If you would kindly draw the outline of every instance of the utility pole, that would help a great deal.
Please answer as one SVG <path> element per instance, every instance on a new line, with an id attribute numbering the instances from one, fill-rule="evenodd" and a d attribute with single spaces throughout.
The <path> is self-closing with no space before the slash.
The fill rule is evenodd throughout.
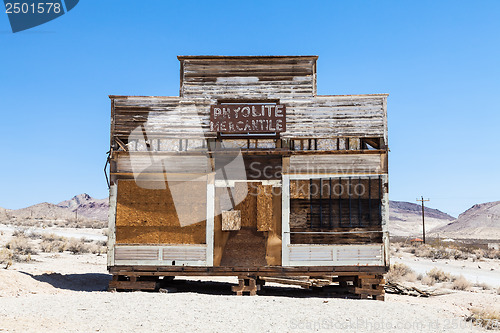
<path id="1" fill-rule="evenodd" d="M 426 201 L 430 201 L 430 199 L 424 199 L 422 195 L 420 199 L 416 199 L 416 201 L 420 201 L 421 202 L 422 212 L 422 219 L 423 237 L 423 241 L 424 245 L 426 243 L 425 230 L 425 223 L 424 206 L 424 202 Z"/>

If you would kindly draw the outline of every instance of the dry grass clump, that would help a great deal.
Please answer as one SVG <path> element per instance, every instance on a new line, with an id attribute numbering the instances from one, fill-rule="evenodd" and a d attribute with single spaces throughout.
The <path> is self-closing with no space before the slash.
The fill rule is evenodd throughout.
<path id="1" fill-rule="evenodd" d="M 452 284 L 452 289 L 459 290 L 464 290 L 462 291 L 468 290 L 472 287 L 472 283 L 467 280 L 464 276 L 460 275 L 459 277 L 455 278 Z"/>
<path id="2" fill-rule="evenodd" d="M 469 281 L 462 275 L 458 276 L 454 276 L 449 273 L 445 272 L 442 269 L 434 268 L 427 272 L 421 279 L 421 283 L 432 286 L 438 283 L 451 282 L 450 287 L 455 290 L 461 290 L 466 291 L 472 288 L 473 284 Z M 485 284 L 482 284 L 481 288 L 486 289 L 490 287 Z"/>
<path id="3" fill-rule="evenodd" d="M 24 237 L 25 235 L 25 229 L 21 228 L 17 228 L 13 231 L 12 236 L 15 237 Z"/>
<path id="4" fill-rule="evenodd" d="M 500 250 L 479 248 L 477 245 L 463 244 L 455 244 L 443 245 L 439 243 L 435 243 L 431 244 L 423 244 L 408 246 L 403 244 L 398 251 L 393 251 L 393 253 L 402 250 L 416 255 L 414 256 L 435 259 L 445 259 L 466 260 L 470 259 L 475 260 L 479 260 L 483 258 L 496 259 L 500 259 Z"/>
<path id="5" fill-rule="evenodd" d="M 444 272 L 442 269 L 434 268 L 427 273 L 427 277 L 428 276 L 434 280 L 436 282 L 448 282 L 452 280 L 452 277 L 450 273 Z"/>
<path id="6" fill-rule="evenodd" d="M 85 238 L 77 239 L 73 238 L 69 239 L 65 237 L 52 234 L 43 235 L 40 245 L 40 249 L 44 252 L 50 253 L 55 252 L 60 252 L 69 251 L 75 254 L 91 253 L 96 254 L 101 254 L 106 252 L 106 241 L 93 241 Z"/>
<path id="7" fill-rule="evenodd" d="M 408 266 L 402 263 L 396 263 L 392 265 L 391 266 L 389 271 L 385 276 L 388 283 L 394 283 L 404 281 L 412 281 L 412 282 L 416 280 L 416 275 L 414 271 Z"/>
<path id="8" fill-rule="evenodd" d="M 67 250 L 75 254 L 89 253 L 90 251 L 90 245 L 86 244 L 85 241 L 76 239 L 72 239 L 68 242 L 67 249 Z"/>
<path id="9" fill-rule="evenodd" d="M 75 228 L 84 228 L 101 229 L 107 227 L 108 223 L 107 221 L 87 220 L 82 220 L 70 219 L 66 221 L 65 220 L 64 227 L 70 228 L 68 227 Z"/>
<path id="10" fill-rule="evenodd" d="M 485 257 L 491 259 L 500 259 L 500 250 L 490 249 L 487 251 L 485 251 L 484 256 Z"/>
<path id="11" fill-rule="evenodd" d="M 51 234 L 46 234 L 42 235 L 42 241 L 40 244 L 40 249 L 44 252 L 48 253 L 59 252 L 63 252 L 67 249 L 68 243 L 68 239 L 62 236 L 57 235 L 53 233 L 49 233 Z"/>
<path id="12" fill-rule="evenodd" d="M 492 309 L 488 309 L 472 308 L 471 311 L 471 315 L 466 318 L 466 320 L 490 330 L 496 330 L 500 329 L 500 312 L 496 310 Z"/>
<path id="13" fill-rule="evenodd" d="M 102 245 L 98 242 L 94 242 L 90 240 L 84 239 L 70 239 L 67 245 L 67 250 L 75 254 L 79 254 L 88 253 L 97 254 L 99 255 L 106 252 L 106 247 Z"/>
<path id="14" fill-rule="evenodd" d="M 459 249 L 442 247 L 443 246 L 435 247 L 429 245 L 423 244 L 410 251 L 418 257 L 421 257 L 435 259 L 451 259 L 460 260 L 458 259 L 466 260 L 469 258 L 469 254 Z"/>
<path id="15" fill-rule="evenodd" d="M 45 240 L 40 243 L 40 248 L 42 252 L 49 253 L 59 252 L 60 253 L 65 251 L 67 247 L 67 241 L 61 241 L 57 240 L 51 241 Z"/>
<path id="16" fill-rule="evenodd" d="M 482 289 L 483 290 L 491 290 L 492 288 L 492 286 L 486 283 L 482 282 L 478 283 L 477 282 L 474 286 Z"/>
<path id="17" fill-rule="evenodd" d="M 442 269 L 434 268 L 427 272 L 421 279 L 422 284 L 424 284 L 432 286 L 436 283 L 447 282 L 453 281 L 454 277 L 449 273 L 445 272 Z"/>
<path id="18" fill-rule="evenodd" d="M 11 239 L 6 245 L 6 247 L 14 252 L 14 254 L 24 255 L 28 255 L 37 254 L 37 253 L 36 249 L 27 237 L 23 236 L 16 236 Z"/>
<path id="19" fill-rule="evenodd" d="M 0 265 L 4 266 L 4 269 L 6 269 L 10 266 L 12 265 L 13 256 L 13 252 L 10 250 L 6 248 L 2 248 L 1 250 L 0 248 Z"/>
<path id="20" fill-rule="evenodd" d="M 49 234 L 43 234 L 41 238 L 42 238 L 43 241 L 51 241 L 49 242 L 56 241 L 67 241 L 67 239 L 65 237 L 54 234 L 56 233 L 51 233 Z"/>

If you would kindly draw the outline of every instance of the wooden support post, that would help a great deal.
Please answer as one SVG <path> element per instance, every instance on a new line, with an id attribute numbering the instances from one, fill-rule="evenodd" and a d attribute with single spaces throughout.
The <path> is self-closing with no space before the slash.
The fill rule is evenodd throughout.
<path id="1" fill-rule="evenodd" d="M 320 228 L 324 227 L 323 226 L 323 223 L 322 200 L 323 202 L 322 198 L 323 184 L 323 180 L 321 177 L 319 180 L 320 184 L 319 185 L 319 210 Z"/>
<path id="2" fill-rule="evenodd" d="M 329 227 L 331 228 L 333 227 L 332 222 L 332 179 L 330 176 L 329 181 Z"/>
<path id="3" fill-rule="evenodd" d="M 215 214 L 215 174 L 213 173 L 207 176 L 207 188 L 206 217 L 206 243 L 207 247 L 206 256 L 206 266 L 213 266 L 214 258 L 214 236 Z"/>
<path id="4" fill-rule="evenodd" d="M 122 275 L 113 275 L 112 279 L 109 283 L 108 291 L 116 291 L 120 290 L 131 291 L 153 291 L 158 290 L 159 286 L 159 281 L 157 277 L 147 276 L 143 277 L 131 274 L 130 276 Z"/>
<path id="5" fill-rule="evenodd" d="M 289 222 L 290 218 L 290 176 L 285 174 L 284 174 L 282 178 L 282 232 L 282 266 L 289 266 L 289 255 L 290 233 L 290 226 Z"/>
<path id="6" fill-rule="evenodd" d="M 116 221 L 117 192 L 118 181 L 110 186 L 109 195 L 109 200 L 108 223 L 108 227 L 109 233 L 108 231 L 107 254 L 107 266 L 110 267 L 114 265 L 114 250 L 116 239 L 115 227 Z"/>
<path id="7" fill-rule="evenodd" d="M 372 210 L 371 193 L 371 177 L 368 177 L 368 194 L 369 212 L 369 224 L 371 227 L 372 223 Z"/>
<path id="8" fill-rule="evenodd" d="M 362 215 L 361 198 L 361 193 L 358 187 L 358 227 L 362 227 Z M 362 184 L 361 183 L 361 177 L 358 177 L 358 185 L 361 189 Z"/>
<path id="9" fill-rule="evenodd" d="M 339 184 L 340 186 L 338 198 L 339 204 L 339 226 L 337 227 L 342 227 L 342 191 L 343 193 L 342 184 L 342 179 L 343 178 L 339 177 Z"/>
<path id="10" fill-rule="evenodd" d="M 312 185 L 313 181 L 311 178 L 309 181 L 309 192 L 310 216 L 310 228 L 313 228 L 313 205 L 312 198 L 313 200 Z"/>
<path id="11" fill-rule="evenodd" d="M 376 300 L 384 300 L 385 292 L 384 287 L 385 281 L 382 275 L 358 275 L 354 282 L 354 286 L 353 290 L 354 294 L 363 299 L 370 298 Z"/>
<path id="12" fill-rule="evenodd" d="M 352 211 L 351 194 L 351 177 L 349 177 L 348 180 L 348 197 L 349 215 L 349 227 L 352 227 Z"/>
<path id="13" fill-rule="evenodd" d="M 239 296 L 243 296 L 245 292 L 246 293 L 249 293 L 250 296 L 254 296 L 257 295 L 257 290 L 258 292 L 261 288 L 261 284 L 257 283 L 257 279 L 255 277 L 243 276 L 239 276 L 238 279 L 238 286 L 233 286 L 231 291 L 235 292 Z"/>

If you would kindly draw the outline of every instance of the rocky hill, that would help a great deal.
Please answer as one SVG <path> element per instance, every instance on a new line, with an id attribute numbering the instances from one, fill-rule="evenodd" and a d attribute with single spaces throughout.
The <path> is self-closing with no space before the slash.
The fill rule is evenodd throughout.
<path id="1" fill-rule="evenodd" d="M 478 239 L 500 239 L 500 201 L 496 201 L 474 205 L 463 213 L 454 221 L 443 226 L 431 230 L 430 235 L 435 236 L 440 235 L 440 237 Z"/>
<path id="2" fill-rule="evenodd" d="M 79 223 L 97 221 L 107 221 L 108 207 L 108 199 L 95 199 L 85 193 L 76 196 L 69 200 L 64 201 L 58 204 L 54 204 L 46 202 L 15 210 L 7 210 L 0 207 L 0 223 L 8 223 L 26 225 L 55 221 L 65 221 L 75 223 Z"/>
<path id="3" fill-rule="evenodd" d="M 389 206 L 389 231 L 391 236 L 416 237 L 421 237 L 422 233 L 422 218 L 421 205 L 407 202 L 397 201 L 390 201 Z M 425 207 L 424 211 L 425 215 L 426 231 L 446 225 L 455 219 L 453 216 L 432 208 Z"/>
<path id="4" fill-rule="evenodd" d="M 76 213 L 81 216 L 96 220 L 103 221 L 107 220 L 108 214 L 108 206 L 109 208 L 108 198 L 102 199 L 95 199 L 88 195 L 89 194 L 84 193 L 76 196 L 69 200 L 64 201 L 59 203 L 57 206 L 69 209 L 76 214 Z"/>

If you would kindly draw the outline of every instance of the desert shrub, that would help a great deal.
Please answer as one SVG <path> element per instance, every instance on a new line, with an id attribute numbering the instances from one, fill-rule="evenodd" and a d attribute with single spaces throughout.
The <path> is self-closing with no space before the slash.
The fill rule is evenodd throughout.
<path id="1" fill-rule="evenodd" d="M 500 259 L 500 250 L 491 249 L 487 251 L 485 251 L 484 255 L 486 258 L 493 259 Z"/>
<path id="2" fill-rule="evenodd" d="M 497 294 L 500 295 L 500 286 L 497 290 Z"/>
<path id="3" fill-rule="evenodd" d="M 84 241 L 76 239 L 72 239 L 68 242 L 67 249 L 67 250 L 73 253 L 74 254 L 89 253 L 90 251 L 90 245 L 85 243 Z"/>
<path id="4" fill-rule="evenodd" d="M 452 277 L 450 273 L 447 273 L 442 270 L 435 267 L 428 272 L 427 271 L 427 276 L 434 280 L 436 282 L 447 282 L 452 280 Z"/>
<path id="5" fill-rule="evenodd" d="M 500 312 L 494 309 L 487 309 L 471 308 L 471 315 L 466 318 L 466 321 L 469 321 L 475 324 L 491 330 L 496 329 L 500 329 Z"/>
<path id="6" fill-rule="evenodd" d="M 452 289 L 459 290 L 469 290 L 472 286 L 471 282 L 470 282 L 463 276 L 461 275 L 455 279 L 454 280 L 452 284 Z"/>
<path id="7" fill-rule="evenodd" d="M 29 255 L 33 254 L 37 254 L 37 252 L 35 248 L 27 237 L 23 236 L 16 236 L 18 237 L 13 237 L 6 245 L 6 247 L 14 252 L 14 254 Z"/>
<path id="8" fill-rule="evenodd" d="M 396 263 L 392 265 L 391 266 L 389 271 L 386 275 L 386 278 L 387 282 L 392 283 L 403 281 L 415 281 L 416 279 L 416 275 L 414 271 L 408 266 L 402 263 Z"/>
<path id="9" fill-rule="evenodd" d="M 63 240 L 51 240 L 53 241 L 47 240 L 43 240 L 40 244 L 40 248 L 42 252 L 50 253 L 55 252 L 62 252 L 66 250 L 67 246 L 67 241 Z"/>
<path id="10" fill-rule="evenodd" d="M 436 282 L 436 280 L 427 275 L 424 276 L 420 279 L 422 284 L 429 285 L 429 286 L 433 286 Z"/>
<path id="11" fill-rule="evenodd" d="M 489 284 L 482 282 L 478 283 L 476 283 L 475 286 L 481 288 L 483 290 L 491 290 L 492 288 Z"/>
<path id="12" fill-rule="evenodd" d="M 54 233 L 51 233 L 47 234 L 43 234 L 42 237 L 42 241 L 50 241 L 48 242 L 57 241 L 65 241 L 67 240 L 65 237 L 57 235 Z"/>
<path id="13" fill-rule="evenodd" d="M 40 239 L 42 238 L 42 234 L 38 232 L 36 232 L 32 230 L 29 230 L 25 231 L 25 236 L 31 239 Z"/>
<path id="14" fill-rule="evenodd" d="M 19 229 L 15 229 L 12 234 L 13 237 L 24 237 L 25 235 L 25 229 L 21 228 Z"/>
<path id="15" fill-rule="evenodd" d="M 96 254 L 100 255 L 106 253 L 108 247 L 100 245 L 97 243 L 93 243 L 89 245 L 89 250 L 92 254 Z"/>
<path id="16" fill-rule="evenodd" d="M 10 266 L 12 265 L 13 255 L 12 251 L 6 248 L 2 248 L 1 250 L 0 248 L 0 264 L 6 269 Z"/>
<path id="17" fill-rule="evenodd" d="M 448 259 L 452 256 L 450 252 L 446 249 L 442 247 L 437 247 L 437 248 L 429 246 L 429 245 L 422 244 L 415 249 L 415 254 L 417 257 L 421 257 L 435 259 Z"/>

